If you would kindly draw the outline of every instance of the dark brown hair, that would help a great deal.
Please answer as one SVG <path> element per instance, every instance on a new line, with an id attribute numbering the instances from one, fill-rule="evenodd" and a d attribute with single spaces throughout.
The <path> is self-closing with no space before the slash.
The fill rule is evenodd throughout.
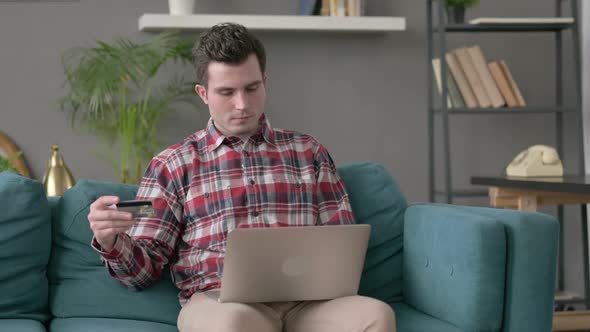
<path id="1" fill-rule="evenodd" d="M 264 47 L 261 41 L 245 27 L 241 25 L 233 23 L 222 23 L 214 26 L 202 34 L 200 36 L 192 50 L 193 60 L 196 72 L 198 83 L 206 86 L 208 79 L 208 66 L 211 61 L 237 65 L 243 63 L 252 54 L 256 55 L 262 73 L 265 73 L 266 61 L 266 56 Z"/>

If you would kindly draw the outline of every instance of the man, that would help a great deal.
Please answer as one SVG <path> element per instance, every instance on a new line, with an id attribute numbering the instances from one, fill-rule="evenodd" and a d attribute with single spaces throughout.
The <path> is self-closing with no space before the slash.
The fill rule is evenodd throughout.
<path id="1" fill-rule="evenodd" d="M 218 303 L 212 293 L 219 289 L 227 235 L 232 229 L 240 227 L 273 227 L 355 223 L 344 186 L 326 149 L 312 137 L 295 132 L 271 128 L 264 114 L 267 78 L 265 74 L 266 58 L 263 44 L 243 26 L 234 24 L 219 24 L 203 34 L 193 50 L 198 82 L 195 91 L 208 106 L 211 117 L 206 128 L 193 134 L 157 155 L 148 166 L 137 195 L 137 199 L 152 200 L 156 217 L 134 221 L 129 213 L 117 210 L 112 206 L 119 201 L 119 197 L 105 196 L 97 199 L 91 206 L 88 218 L 94 234 L 92 245 L 101 254 L 110 274 L 131 290 L 139 290 L 149 286 L 159 278 L 164 265 L 169 263 L 174 284 L 181 290 L 179 296 L 182 308 L 178 318 L 178 327 L 181 332 L 244 331 L 264 332 L 295 331 L 309 332 L 354 331 L 395 332 L 394 312 L 387 304 L 368 297 L 354 296 L 325 301 L 265 303 L 254 304 Z"/>

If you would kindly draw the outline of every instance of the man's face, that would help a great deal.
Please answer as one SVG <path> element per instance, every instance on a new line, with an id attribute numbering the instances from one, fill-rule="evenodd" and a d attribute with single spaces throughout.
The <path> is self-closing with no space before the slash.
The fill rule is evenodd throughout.
<path id="1" fill-rule="evenodd" d="M 264 111 L 266 95 L 265 90 L 266 77 L 262 73 L 255 54 L 251 54 L 244 63 L 237 65 L 232 65 L 219 62 L 211 62 L 208 67 L 208 86 L 197 85 L 195 89 L 197 93 L 208 107 L 211 116 L 217 129 L 226 136 L 238 136 L 244 140 L 255 133 L 259 126 L 258 121 Z"/>

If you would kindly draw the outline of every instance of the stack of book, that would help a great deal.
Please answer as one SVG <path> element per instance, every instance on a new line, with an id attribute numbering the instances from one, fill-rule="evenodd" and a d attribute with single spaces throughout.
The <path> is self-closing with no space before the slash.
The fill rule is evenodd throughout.
<path id="1" fill-rule="evenodd" d="M 518 107 L 526 106 L 525 101 L 505 61 L 501 60 L 488 62 L 484 56 L 479 46 L 475 45 L 468 47 L 462 47 L 449 51 L 444 57 L 450 72 L 447 76 L 447 87 L 448 93 L 447 108 L 485 108 Z M 442 93 L 441 63 L 439 58 L 434 58 L 432 62 L 435 78 L 439 93 Z"/>
<path id="2" fill-rule="evenodd" d="M 364 0 L 299 0 L 299 15 L 311 15 L 334 16 L 364 16 Z"/>

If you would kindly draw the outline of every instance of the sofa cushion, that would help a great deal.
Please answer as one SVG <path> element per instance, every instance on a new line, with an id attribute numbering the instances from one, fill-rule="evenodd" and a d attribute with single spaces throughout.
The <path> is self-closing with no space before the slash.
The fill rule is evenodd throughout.
<path id="1" fill-rule="evenodd" d="M 0 312 L 0 319 L 32 319 L 42 321 L 48 320 L 48 282 L 46 274 L 46 269 L 49 259 L 51 247 L 51 235 L 50 212 L 47 200 L 41 183 L 14 173 L 5 171 L 0 173 Z"/>
<path id="2" fill-rule="evenodd" d="M 402 255 L 404 214 L 407 204 L 406 200 L 395 181 L 384 167 L 375 163 L 357 163 L 338 167 L 338 172 L 345 184 L 357 223 L 372 225 L 372 230 L 359 290 L 359 294 L 376 298 L 388 302 L 399 301 L 402 297 Z"/>
<path id="3" fill-rule="evenodd" d="M 465 331 L 453 325 L 419 311 L 404 303 L 398 302 L 391 305 L 394 310 L 396 319 L 396 332 L 463 332 Z"/>
<path id="4" fill-rule="evenodd" d="M 0 331 L 21 332 L 46 332 L 45 326 L 41 323 L 39 321 L 27 319 L 0 319 Z"/>
<path id="5" fill-rule="evenodd" d="M 138 331 L 145 332 L 178 332 L 176 326 L 160 323 L 134 320 L 120 319 L 96 318 L 69 318 L 65 319 L 53 319 L 48 331 L 53 332 L 102 332 L 106 331 L 111 332 L 134 332 Z"/>
<path id="6" fill-rule="evenodd" d="M 104 195 L 116 195 L 125 200 L 134 198 L 137 190 L 137 186 L 86 180 L 82 180 L 66 192 L 58 204 L 53 223 L 53 250 L 49 268 L 51 310 L 54 316 L 61 318 L 84 317 L 116 318 L 133 319 L 165 323 L 175 325 L 180 306 L 177 298 L 178 290 L 174 287 L 168 271 L 164 271 L 160 280 L 150 287 L 140 292 L 133 292 L 125 288 L 116 280 L 110 276 L 105 266 L 101 264 L 100 256 L 90 245 L 93 235 L 87 219 L 90 204 L 98 197 Z"/>

